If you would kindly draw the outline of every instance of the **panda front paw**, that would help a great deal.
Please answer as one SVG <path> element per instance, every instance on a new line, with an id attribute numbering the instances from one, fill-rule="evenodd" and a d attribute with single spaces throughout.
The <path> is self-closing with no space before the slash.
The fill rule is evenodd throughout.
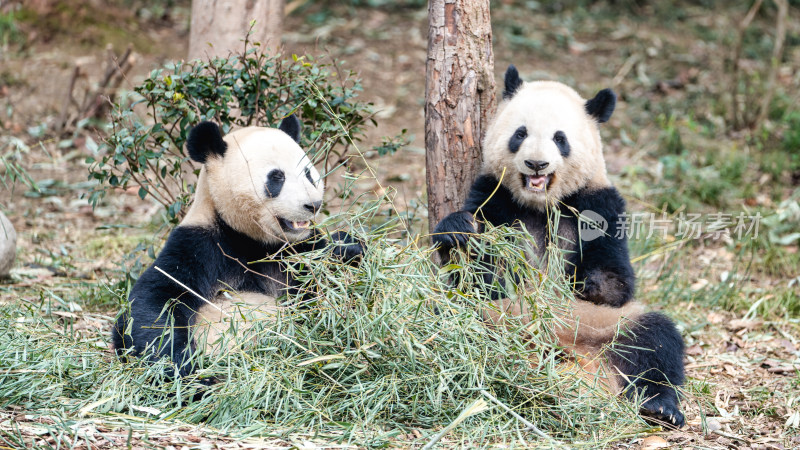
<path id="1" fill-rule="evenodd" d="M 432 238 L 433 244 L 442 252 L 448 253 L 451 248 L 465 248 L 470 236 L 478 232 L 478 226 L 472 214 L 467 211 L 458 211 L 447 216 L 436 226 Z"/>
<path id="2" fill-rule="evenodd" d="M 587 274 L 581 294 L 583 299 L 599 305 L 607 305 L 613 307 L 621 307 L 630 301 L 633 296 L 633 289 L 631 284 L 615 273 L 607 270 L 592 270 Z"/>
<path id="3" fill-rule="evenodd" d="M 350 264 L 356 264 L 360 261 L 362 256 L 365 251 L 365 247 L 363 243 L 354 238 L 344 231 L 337 231 L 331 234 L 332 253 L 337 257 Z"/>

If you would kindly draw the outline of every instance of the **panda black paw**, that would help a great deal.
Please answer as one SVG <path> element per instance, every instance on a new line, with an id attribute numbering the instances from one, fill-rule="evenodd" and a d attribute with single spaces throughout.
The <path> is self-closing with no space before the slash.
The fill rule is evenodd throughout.
<path id="1" fill-rule="evenodd" d="M 466 246 L 469 236 L 478 232 L 478 227 L 472 214 L 467 211 L 458 211 L 447 216 L 437 225 L 432 236 L 433 243 L 442 252 L 448 252 L 453 248 L 462 248 Z"/>
<path id="2" fill-rule="evenodd" d="M 593 303 L 600 305 L 607 305 L 613 307 L 621 307 L 630 301 L 633 296 L 633 291 L 631 283 L 611 271 L 601 270 L 592 270 L 587 274 L 582 291 L 582 298 Z"/>
<path id="3" fill-rule="evenodd" d="M 359 262 L 365 250 L 365 246 L 359 241 L 343 231 L 337 231 L 331 234 L 332 242 L 332 253 L 337 257 L 341 259 L 346 263 L 355 264 Z"/>
<path id="4" fill-rule="evenodd" d="M 641 405 L 641 414 L 655 423 L 670 428 L 680 428 L 684 426 L 685 422 L 685 418 L 679 407 L 677 396 L 674 392 L 667 392 L 663 391 L 658 395 L 649 399 Z"/>

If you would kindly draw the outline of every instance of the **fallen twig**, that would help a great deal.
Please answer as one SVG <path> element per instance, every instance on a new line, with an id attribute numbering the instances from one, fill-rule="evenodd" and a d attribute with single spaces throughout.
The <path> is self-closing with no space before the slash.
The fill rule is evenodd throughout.
<path id="1" fill-rule="evenodd" d="M 88 76 L 77 63 L 72 72 L 66 95 L 56 127 L 57 131 L 63 132 L 84 118 L 97 117 L 102 114 L 104 105 L 110 105 L 109 94 L 119 86 L 132 66 L 132 48 L 128 47 L 118 58 L 109 46 L 108 53 L 108 60 L 103 77 L 94 88 L 86 87 L 83 99 L 80 103 L 76 100 L 74 93 L 78 79 Z M 71 112 L 72 108 L 76 110 Z"/>

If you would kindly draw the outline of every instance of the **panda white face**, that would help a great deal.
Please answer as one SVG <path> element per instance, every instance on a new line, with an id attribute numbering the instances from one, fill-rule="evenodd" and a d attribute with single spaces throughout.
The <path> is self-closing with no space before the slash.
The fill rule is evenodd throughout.
<path id="1" fill-rule="evenodd" d="M 187 141 L 187 148 L 192 159 L 203 164 L 194 201 L 181 225 L 210 225 L 217 214 L 231 227 L 251 238 L 267 244 L 292 242 L 304 239 L 310 235 L 310 225 L 322 206 L 324 185 L 319 173 L 299 145 L 299 122 L 293 115 L 281 122 L 280 129 L 252 127 L 237 130 L 223 137 L 215 124 L 208 122 L 201 123 L 192 130 Z"/>
<path id="2" fill-rule="evenodd" d="M 615 96 L 609 91 L 600 91 L 610 96 L 610 110 L 603 110 L 601 116 L 594 115 L 591 103 L 583 99 L 572 89 L 562 83 L 547 81 L 524 83 L 519 79 L 515 69 L 512 65 L 506 75 L 506 90 L 503 95 L 507 100 L 500 108 L 486 134 L 484 144 L 484 171 L 492 174 L 502 181 L 520 203 L 540 210 L 587 186 L 609 186 L 597 123 L 608 119 L 614 106 Z M 600 105 L 603 109 L 609 105 Z"/>
<path id="3" fill-rule="evenodd" d="M 278 129 L 258 127 L 249 127 L 230 133 L 224 139 L 228 147 L 222 158 L 210 158 L 206 164 L 210 192 L 216 210 L 229 225 L 251 237 L 266 243 L 291 242 L 306 238 L 310 234 L 309 227 L 322 205 L 324 185 L 319 173 L 301 148 L 289 135 Z"/>

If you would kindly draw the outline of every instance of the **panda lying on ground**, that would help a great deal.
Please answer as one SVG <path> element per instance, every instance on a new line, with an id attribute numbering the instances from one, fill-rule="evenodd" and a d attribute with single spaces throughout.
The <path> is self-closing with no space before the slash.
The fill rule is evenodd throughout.
<path id="1" fill-rule="evenodd" d="M 154 264 L 143 273 L 129 295 L 129 310 L 121 314 L 112 332 L 113 345 L 118 354 L 148 355 L 154 359 L 169 355 L 181 377 L 193 372 L 191 357 L 198 343 L 196 337 L 202 334 L 209 345 L 230 326 L 230 317 L 241 317 L 238 309 L 243 307 L 259 319 L 274 314 L 277 308 L 276 299 L 296 285 L 296 281 L 286 271 L 282 257 L 326 246 L 326 242 L 309 227 L 322 206 L 323 184 L 319 174 L 298 144 L 300 133 L 300 121 L 293 115 L 283 120 L 278 129 L 255 127 L 240 129 L 223 138 L 217 125 L 209 122 L 201 123 L 191 130 L 187 142 L 190 158 L 203 165 L 197 182 L 194 200 L 185 218 L 172 232 Z M 349 261 L 356 261 L 364 249 L 343 232 L 333 233 L 333 239 L 340 242 L 332 248 L 337 255 Z M 228 290 L 236 292 L 233 302 L 222 294 Z"/>
<path id="2" fill-rule="evenodd" d="M 632 302 L 634 291 L 634 272 L 630 263 L 624 230 L 618 230 L 621 216 L 625 211 L 625 202 L 607 178 L 598 125 L 610 119 L 616 103 L 616 95 L 606 88 L 587 102 L 570 88 L 560 83 L 545 81 L 524 83 L 513 65 L 505 73 L 504 100 L 484 137 L 482 173 L 474 182 L 463 209 L 444 218 L 435 229 L 433 237 L 443 261 L 447 261 L 453 248 L 465 248 L 470 235 L 482 232 L 484 224 L 524 226 L 536 245 L 529 259 L 535 267 L 544 268 L 547 263 L 546 246 L 553 243 L 563 251 L 577 299 L 573 306 L 572 328 L 561 328 L 557 333 L 560 345 L 574 352 L 580 358 L 594 355 L 613 342 L 613 349 L 606 349 L 604 366 L 609 370 L 617 391 L 624 390 L 630 396 L 640 394 L 647 399 L 643 404 L 643 413 L 681 427 L 684 423 L 675 387 L 684 383 L 683 340 L 671 320 L 658 312 L 644 312 L 640 304 Z M 492 321 L 497 322 L 508 316 L 526 317 L 527 305 L 503 298 L 495 290 L 492 294 L 494 305 L 483 313 Z M 608 226 L 604 233 L 581 226 L 579 214 Z M 556 236 L 549 232 L 548 217 L 554 207 L 561 213 Z M 483 276 L 487 284 L 501 283 L 491 271 Z M 628 332 L 618 333 L 619 326 Z M 496 267 L 489 259 L 485 264 Z"/>

